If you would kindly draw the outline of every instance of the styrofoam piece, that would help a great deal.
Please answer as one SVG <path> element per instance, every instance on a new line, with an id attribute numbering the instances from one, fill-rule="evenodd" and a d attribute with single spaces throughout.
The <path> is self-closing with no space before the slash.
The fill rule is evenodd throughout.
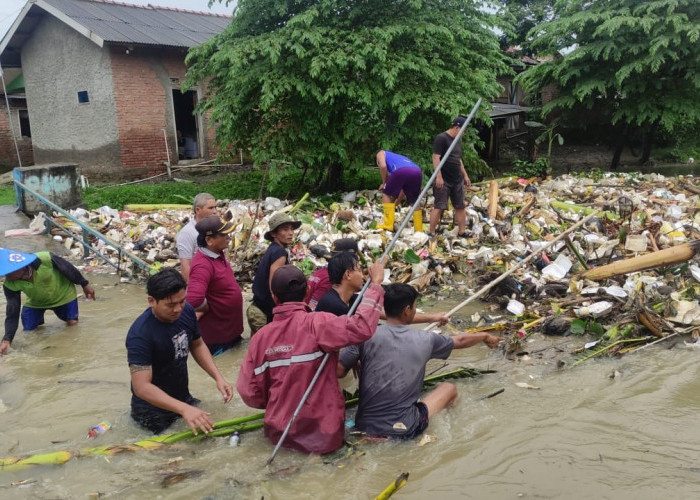
<path id="1" fill-rule="evenodd" d="M 556 280 L 563 279 L 571 268 L 572 263 L 567 257 L 562 254 L 560 254 L 555 261 L 551 264 L 542 269 L 542 275 L 550 279 Z"/>

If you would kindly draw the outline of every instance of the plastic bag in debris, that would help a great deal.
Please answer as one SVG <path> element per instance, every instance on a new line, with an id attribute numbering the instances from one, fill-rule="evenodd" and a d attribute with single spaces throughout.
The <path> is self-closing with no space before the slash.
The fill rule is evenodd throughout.
<path id="1" fill-rule="evenodd" d="M 700 304 L 696 301 L 671 301 L 671 309 L 675 312 L 674 316 L 665 318 L 675 323 L 687 325 L 700 325 Z"/>
<path id="2" fill-rule="evenodd" d="M 96 210 L 99 214 L 110 217 L 117 218 L 119 217 L 119 212 L 116 210 L 110 207 L 105 205 Z"/>
<path id="3" fill-rule="evenodd" d="M 264 202 L 264 206 L 266 211 L 276 211 L 280 209 L 283 205 L 281 200 L 277 198 L 273 197 L 267 197 Z"/>
<path id="4" fill-rule="evenodd" d="M 28 228 L 14 229 L 10 229 L 5 231 L 5 237 L 20 236 L 25 236 L 45 234 L 47 232 L 46 221 L 46 217 L 43 212 L 39 212 L 30 223 Z"/>

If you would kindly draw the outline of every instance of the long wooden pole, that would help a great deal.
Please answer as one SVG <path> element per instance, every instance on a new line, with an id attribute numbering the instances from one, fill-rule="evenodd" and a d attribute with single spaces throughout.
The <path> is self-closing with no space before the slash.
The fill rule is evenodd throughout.
<path id="1" fill-rule="evenodd" d="M 592 213 L 569 228 L 553 240 L 547 243 L 524 259 L 490 283 L 462 302 L 450 310 L 446 315 L 451 316 L 456 312 L 482 296 L 496 285 L 512 274 L 521 267 L 532 260 L 542 252 L 568 235 L 568 234 L 577 229 L 594 217 L 598 215 L 598 211 Z M 438 323 L 434 322 L 423 328 L 427 330 L 434 328 Z"/>
<path id="2" fill-rule="evenodd" d="M 406 226 L 413 212 L 417 209 L 428 190 L 434 181 L 451 152 L 461 138 L 465 130 L 475 115 L 482 102 L 482 98 L 479 98 L 466 120 L 455 137 L 424 188 L 419 195 L 411 209 L 401 223 L 393 238 L 382 254 L 380 260 L 385 259 L 397 241 L 402 231 Z M 312 380 L 292 415 L 284 431 L 267 462 L 267 465 L 271 464 L 287 436 L 292 425 L 314 386 L 321 372 L 329 359 L 330 354 L 328 351 L 324 356 Z M 365 291 L 369 288 L 371 281 L 367 280 L 354 302 L 349 311 L 348 316 L 352 315 L 358 306 Z"/>

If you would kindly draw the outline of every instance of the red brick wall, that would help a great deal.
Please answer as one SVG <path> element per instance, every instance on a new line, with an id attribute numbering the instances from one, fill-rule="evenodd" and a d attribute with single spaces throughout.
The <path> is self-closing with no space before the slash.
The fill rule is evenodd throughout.
<path id="1" fill-rule="evenodd" d="M 16 167 L 19 166 L 15 145 L 12 134 L 6 105 L 4 95 L 0 95 L 0 102 L 2 105 L 0 111 L 0 165 Z M 19 136 L 19 127 L 17 109 L 26 109 L 26 105 L 25 101 L 18 102 L 13 99 L 9 101 L 12 114 L 12 124 L 17 132 L 17 145 L 20 153 L 20 157 L 22 166 L 28 166 L 34 164 L 32 143 L 31 138 Z"/>
<path id="2" fill-rule="evenodd" d="M 185 50 L 169 49 L 130 48 L 127 55 L 125 47 L 112 47 L 111 52 L 112 68 L 122 165 L 126 167 L 145 166 L 153 166 L 155 171 L 162 171 L 167 158 L 163 129 L 167 132 L 171 164 L 177 164 L 177 147 L 174 136 L 173 111 L 169 101 L 172 90 L 184 82 L 186 71 L 184 63 Z M 210 135 L 207 131 L 207 147 L 204 151 L 212 151 Z M 170 79 L 179 79 L 179 84 L 173 84 Z M 206 126 L 207 121 L 203 120 L 202 126 Z"/>

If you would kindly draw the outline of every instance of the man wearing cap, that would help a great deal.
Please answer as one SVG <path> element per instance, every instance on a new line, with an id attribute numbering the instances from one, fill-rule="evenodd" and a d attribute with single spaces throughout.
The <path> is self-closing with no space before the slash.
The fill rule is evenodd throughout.
<path id="1" fill-rule="evenodd" d="M 229 247 L 234 224 L 215 215 L 202 218 L 196 225 L 198 236 L 197 242 L 199 247 L 192 260 L 190 278 L 187 289 L 187 301 L 195 308 L 202 338 L 213 355 L 218 354 L 232 347 L 240 340 L 243 329 L 243 300 L 241 291 L 224 251 Z"/>
<path id="2" fill-rule="evenodd" d="M 287 249 L 292 243 L 295 230 L 301 226 L 301 221 L 294 221 L 287 213 L 277 212 L 272 215 L 269 220 L 269 230 L 264 234 L 264 238 L 271 242 L 267 250 L 259 262 L 254 278 L 252 287 L 253 295 L 252 303 L 247 309 L 246 313 L 252 336 L 264 325 L 272 321 L 274 302 L 270 287 L 271 277 L 278 268 L 289 263 L 289 257 Z"/>
<path id="3" fill-rule="evenodd" d="M 437 226 L 441 219 L 443 211 L 448 208 L 448 196 L 451 200 L 454 210 L 455 220 L 458 226 L 458 237 L 466 236 L 465 186 L 470 187 L 471 183 L 462 161 L 462 149 L 461 142 L 457 141 L 449 156 L 436 176 L 433 190 L 435 202 L 430 217 L 429 236 L 434 236 Z M 466 120 L 465 116 L 459 116 L 453 120 L 450 128 L 436 136 L 433 143 L 432 166 L 436 168 L 453 142 Z"/>
<path id="4" fill-rule="evenodd" d="M 308 279 L 308 283 L 310 291 L 306 300 L 311 310 L 315 310 L 319 300 L 330 290 L 332 285 L 329 277 L 328 268 L 324 267 L 315 271 Z M 336 239 L 332 244 L 331 251 L 330 257 L 342 252 L 350 252 L 356 254 L 359 252 L 357 241 L 351 238 Z"/>
<path id="5" fill-rule="evenodd" d="M 370 339 L 378 323 L 384 292 L 379 284 L 383 280 L 384 262 L 378 261 L 370 266 L 369 273 L 373 284 L 366 291 L 355 315 L 338 317 L 328 313 L 310 313 L 303 300 L 307 290 L 307 282 L 302 271 L 292 265 L 281 266 L 272 276 L 271 287 L 276 305 L 272 322 L 265 326 L 252 338 L 237 379 L 237 389 L 243 400 L 248 406 L 265 409 L 264 434 L 275 445 L 279 440 L 321 363 L 325 354 L 329 352 L 329 358 L 283 443 L 285 447 L 308 453 L 328 453 L 341 447 L 343 442 L 345 403 L 336 375 L 339 348 Z"/>
<path id="6" fill-rule="evenodd" d="M 181 272 L 185 280 L 189 281 L 191 262 L 197 249 L 197 241 L 198 233 L 195 226 L 198 221 L 205 217 L 216 214 L 217 208 L 215 197 L 208 193 L 200 193 L 195 196 L 193 205 L 194 215 L 188 222 L 176 235 L 176 240 L 178 255 L 181 265 Z"/>
<path id="7" fill-rule="evenodd" d="M 377 228 L 393 231 L 395 216 L 395 202 L 402 192 L 411 206 L 416 202 L 421 191 L 422 169 L 409 158 L 387 150 L 380 150 L 376 156 L 376 161 L 379 168 L 383 183 L 379 188 L 382 193 L 384 220 Z M 422 212 L 418 210 L 413 213 L 414 231 L 423 231 L 422 222 Z"/>
<path id="8" fill-rule="evenodd" d="M 206 433 L 214 428 L 209 413 L 196 407 L 201 402 L 189 393 L 187 362 L 190 354 L 201 368 L 215 381 L 224 403 L 228 403 L 233 395 L 232 387 L 224 378 L 216 366 L 210 353 L 200 335 L 195 310 L 186 301 L 186 283 L 180 273 L 172 268 L 167 268 L 149 277 L 146 286 L 149 307 L 132 323 L 126 338 L 127 359 L 131 376 L 131 416 L 140 425 L 156 434 L 161 433 L 181 416 L 196 435 L 199 429 Z"/>
<path id="9" fill-rule="evenodd" d="M 44 323 L 44 313 L 49 308 L 70 327 L 78 323 L 78 305 L 75 284 L 80 285 L 87 300 L 96 298 L 94 289 L 75 266 L 64 259 L 50 252 L 38 252 L 34 254 L 27 254 L 0 247 L 0 276 L 5 275 L 3 290 L 6 300 L 5 334 L 0 345 L 0 354 L 7 353 L 16 333 L 20 317 L 20 306 L 22 324 L 25 331 L 31 331 Z M 21 308 L 21 292 L 24 292 L 27 298 L 25 305 Z"/>

